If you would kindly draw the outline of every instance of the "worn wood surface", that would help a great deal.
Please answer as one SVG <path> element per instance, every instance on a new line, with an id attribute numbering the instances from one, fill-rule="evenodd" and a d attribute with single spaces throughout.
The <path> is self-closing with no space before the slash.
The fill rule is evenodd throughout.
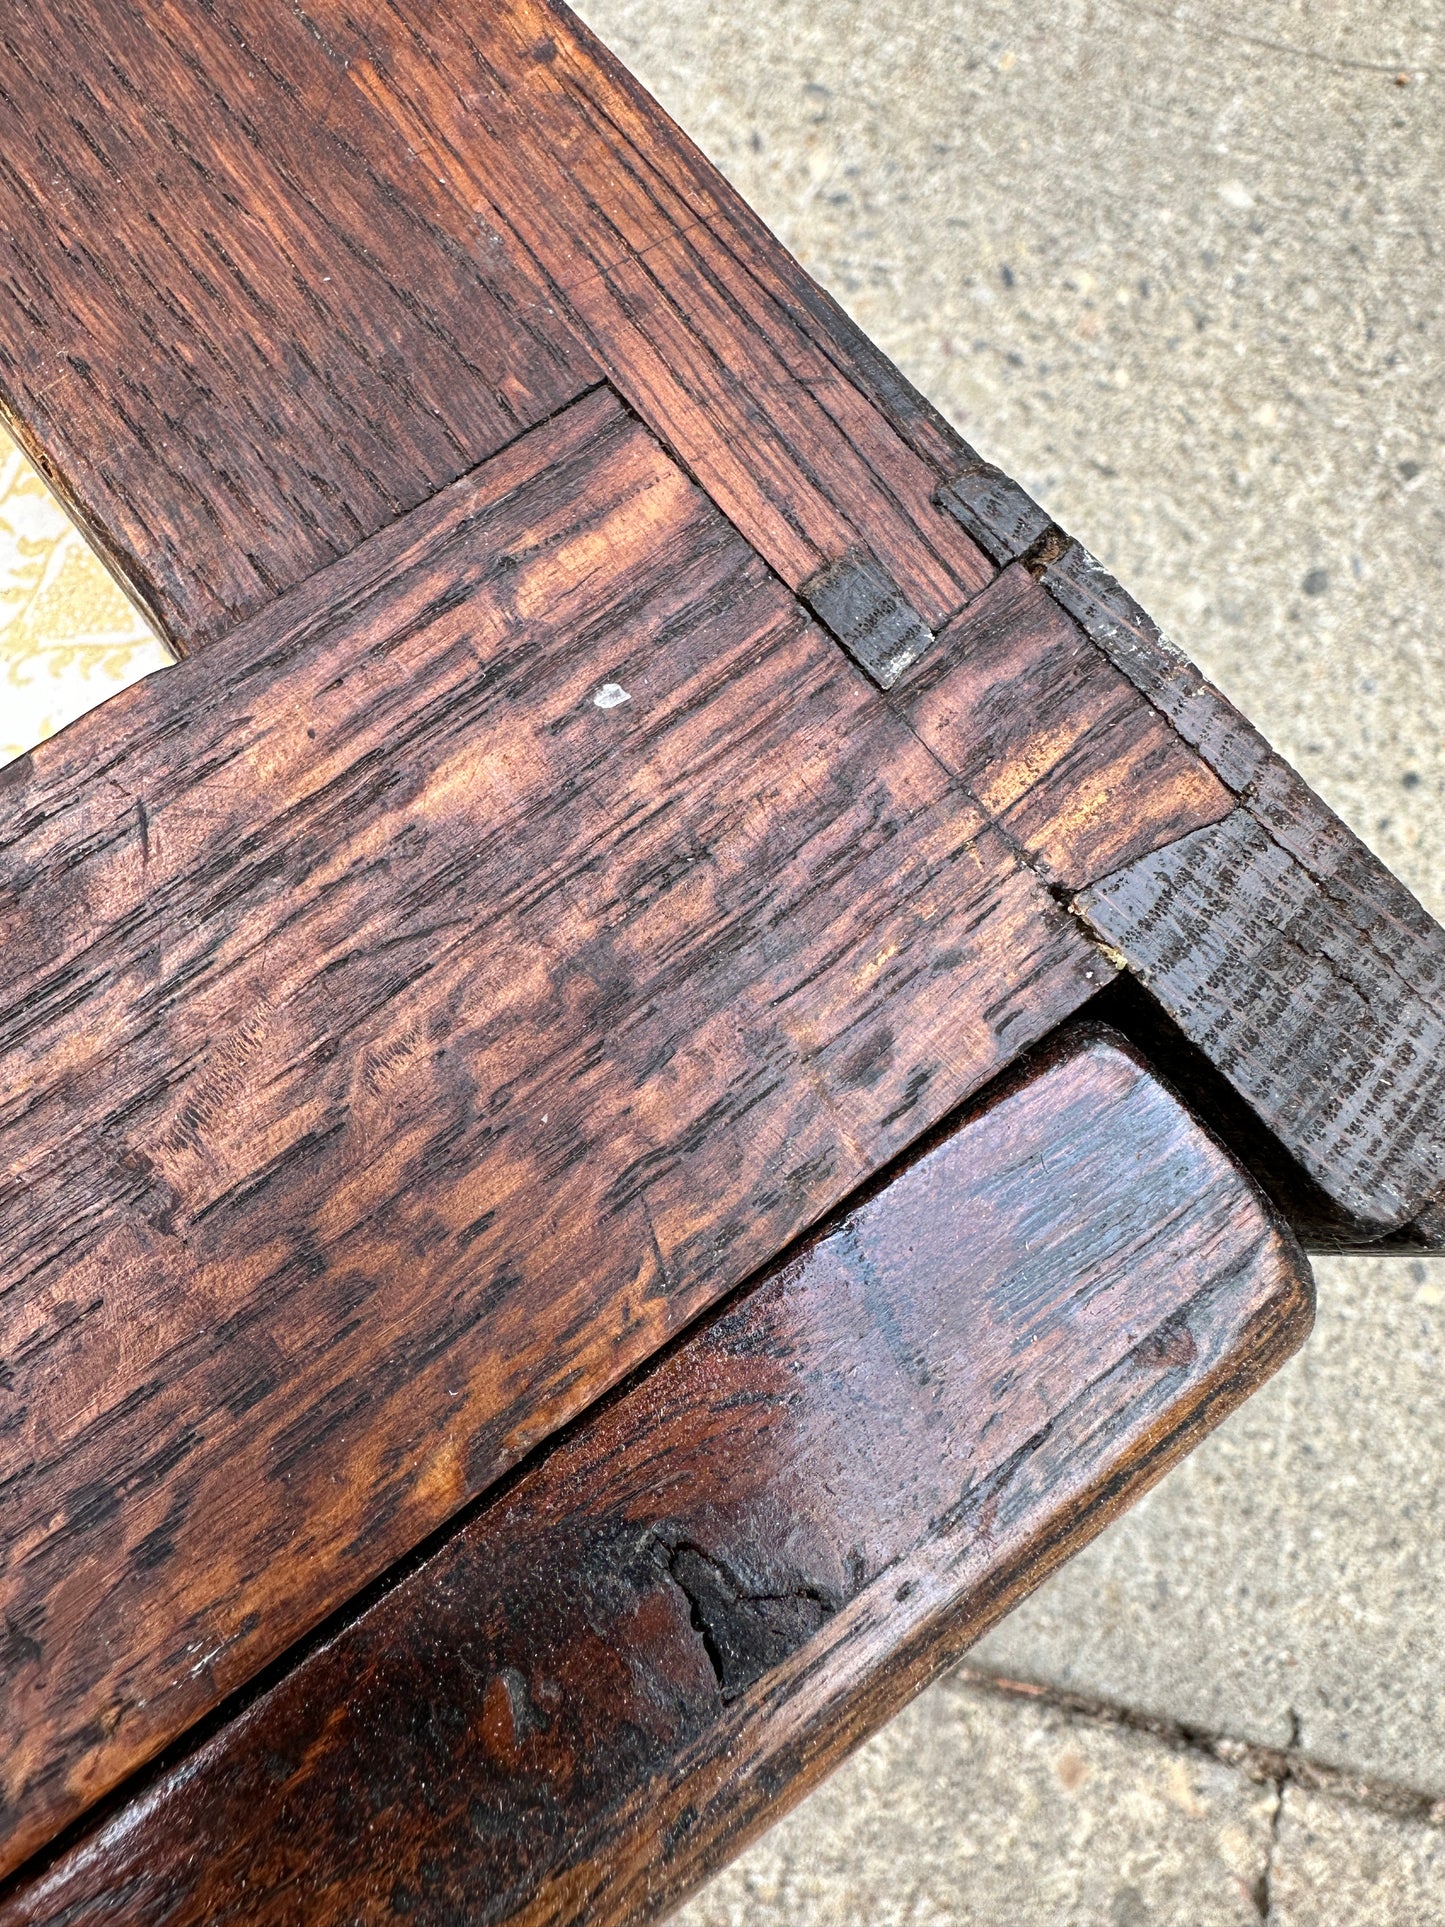
<path id="1" fill-rule="evenodd" d="M 1081 893 L 1076 904 L 1088 922 L 1142 974 L 1155 998 L 1291 1148 L 1311 1177 L 1355 1219 L 1385 1233 L 1416 1217 L 1445 1179 L 1445 1021 L 1412 988 L 1350 941 L 1312 877 L 1242 808 L 1129 865 Z"/>
<path id="2" fill-rule="evenodd" d="M 940 636 L 934 649 L 898 682 L 893 704 L 925 744 L 1054 885 L 1073 891 L 1228 814 L 1235 804 L 1231 793 L 1023 568 L 1006 568 Z"/>
<path id="3" fill-rule="evenodd" d="M 0 175 L 0 385 L 21 436 L 181 646 L 208 640 L 460 473 L 588 385 L 599 363 L 793 588 L 853 547 L 873 551 L 927 624 L 937 628 L 991 572 L 985 556 L 931 497 L 940 476 L 826 341 L 772 256 L 787 260 L 684 139 L 573 19 L 530 0 L 484 9 L 432 8 L 423 40 L 403 13 L 331 3 L 301 12 L 258 0 L 41 0 L 5 24 L 5 164 Z"/>
<path id="4" fill-rule="evenodd" d="M 1382 1238 L 1377 1228 L 1364 1227 L 1321 1187 L 1200 1048 L 1192 1041 L 1135 976 L 1123 971 L 1091 1007 L 1091 1016 L 1122 1032 L 1176 1091 L 1186 1092 L 1189 1107 L 1250 1171 L 1309 1253 L 1333 1254 L 1362 1249 L 1378 1253 L 1421 1249 L 1419 1228 L 1407 1226 Z"/>
<path id="5" fill-rule="evenodd" d="M 1211 1056 L 1297 1159 L 1317 1176 L 1352 1235 L 1376 1237 L 1419 1215 L 1445 1175 L 1445 1122 L 1436 1111 L 1435 1066 L 1414 1047 L 1441 1010 L 1445 934 L 1081 550 L 1061 536 L 1023 490 L 978 457 L 900 382 L 881 377 L 878 362 L 683 138 L 561 6 L 526 0 L 476 16 L 453 3 L 430 10 L 421 36 L 398 7 L 363 13 L 353 0 L 318 0 L 329 42 L 350 62 L 348 73 L 462 197 L 511 236 L 620 388 L 793 588 L 871 581 L 863 634 L 890 644 L 884 683 L 917 656 L 995 566 L 1038 551 L 1042 584 L 1149 704 L 1127 703 L 1122 681 L 1110 680 L 1111 713 L 1088 732 L 1095 776 L 1034 787 L 1017 809 L 1025 841 L 1058 882 L 1095 881 L 1111 844 L 1147 843 L 1175 800 L 1188 828 L 1216 817 L 1226 787 L 1314 880 L 1317 924 L 1360 955 L 1354 974 L 1371 1009 L 1369 1035 L 1386 1049 L 1367 1066 L 1357 1049 L 1349 1109 L 1398 1111 L 1400 1131 L 1355 1140 L 1320 1127 L 1311 1095 L 1314 1068 L 1291 1058 L 1297 1033 L 1260 1029 Z M 1287 939 L 1265 890 L 1241 927 L 1214 1024 L 1193 1027 L 1207 1054 L 1242 1006 L 1271 994 L 1271 957 Z M 1354 1006 L 1315 999 L 1313 1040 L 1321 1058 Z M 952 554 L 937 532 L 942 520 L 969 538 L 969 554 Z M 847 647 L 856 594 L 840 627 L 813 603 Z M 1411 1131 L 1424 1137 L 1401 1166 L 1395 1154 Z M 1152 983 L 1144 952 L 1130 964 Z"/>
<path id="6" fill-rule="evenodd" d="M 798 592 L 812 612 L 881 688 L 890 688 L 907 668 L 933 649 L 934 634 L 900 594 L 895 583 L 870 555 L 854 549 L 807 580 Z"/>
<path id="7" fill-rule="evenodd" d="M 799 297 L 803 275 L 680 132 L 566 9 L 531 0 L 481 8 L 450 0 L 427 7 L 423 24 L 405 8 L 321 0 L 307 11 L 337 59 L 338 85 L 359 87 L 466 209 L 505 237 L 507 248 L 540 279 L 617 386 L 765 559 L 795 589 L 853 549 L 872 554 L 924 625 L 937 630 L 993 572 L 987 558 L 932 498 L 942 472 L 894 424 L 869 381 Z"/>
<path id="8" fill-rule="evenodd" d="M 1121 844 L 1119 871 L 1073 897 L 1072 906 L 1115 952 L 1277 1142 L 1263 1151 L 1266 1164 L 1293 1163 L 1319 1192 L 1303 1204 L 1309 1230 L 1340 1246 L 1398 1235 L 1413 1248 L 1445 1247 L 1438 1200 L 1445 1175 L 1445 931 L 1247 722 L 1163 636 L 1145 612 L 1083 548 L 1054 527 L 1022 490 L 966 449 L 967 459 L 939 497 L 1000 564 L 1021 557 L 999 580 L 1029 572 L 1234 798 L 1230 818 L 1131 864 L 1121 857 L 1127 834 L 1118 818 L 1109 830 Z M 1147 793 L 1135 791 L 1119 810 L 1125 821 L 1154 810 Z M 1045 837 L 1066 834 L 1063 816 L 1042 826 Z"/>
<path id="9" fill-rule="evenodd" d="M 12 1861 L 310 1626 L 1103 985 L 1112 969 L 872 687 L 614 397 L 595 393 L 230 639 L 116 701 L 6 773 L 0 841 L 0 1308 L 8 1419 L 0 1456 L 0 1614 L 10 1629 L 0 1735 L 6 1852 Z"/>
<path id="10" fill-rule="evenodd" d="M 1134 1057 L 1100 1034 L 1077 1040 L 987 1104 L 885 1187 L 587 1419 L 405 1580 L 0 1909 L 2 1927 L 251 1923 L 624 1922 L 654 1917 L 780 1812 L 1072 1548 L 1158 1475 L 1301 1341 L 1311 1319 L 1309 1272 L 1251 1184 Z"/>
<path id="11" fill-rule="evenodd" d="M 361 7 L 348 0 L 33 0 L 0 23 L 0 390 L 26 441 L 193 660 L 124 696 L 0 777 L 0 1345 L 6 1402 L 0 1440 L 0 1864 L 11 1865 L 225 1698 L 1125 968 L 1246 1117 L 1263 1166 L 1297 1172 L 1330 1235 L 1423 1247 L 1443 1242 L 1445 936 L 1084 552 L 917 397 L 564 8 L 538 0 Z M 1091 1493 L 1093 1434 L 1057 1427 L 1027 1462 L 1032 1491 Z M 911 1622 L 868 1590 L 877 1680 L 920 1676 Z M 793 1663 L 750 1732 L 812 1716 Z M 1010 1587 L 1057 1541 L 1022 1536 Z"/>
<path id="12" fill-rule="evenodd" d="M 1445 1179 L 1445 931 L 1229 703 L 1163 638 L 1148 617 L 1076 543 L 1042 573 L 1046 586 L 1236 794 L 1239 808 L 1228 824 L 1120 877 L 1078 905 L 1090 922 L 1125 954 L 1144 984 L 1335 1204 L 1345 1232 L 1374 1238 L 1428 1212 Z M 1202 914 L 1212 922 L 1206 946 L 1186 965 L 1181 952 Z"/>
<path id="13" fill-rule="evenodd" d="M 25 443 L 182 647 L 212 638 L 416 504 L 598 380 L 596 366 L 513 254 L 479 231 L 354 88 L 337 85 L 333 63 L 290 6 L 213 7 L 194 0 L 27 0 L 0 19 L 0 389 Z"/>
<path id="14" fill-rule="evenodd" d="M 27 434 L 184 640 L 201 639 L 417 500 L 602 369 L 789 587 L 867 583 L 864 635 L 875 640 L 881 610 L 893 659 L 920 656 L 998 567 L 1019 558 L 1317 888 L 1318 922 L 1358 951 L 1357 984 L 1381 977 L 1372 1005 L 1375 1034 L 1404 1032 L 1351 1098 L 1365 1112 L 1395 1105 L 1401 1051 L 1445 996 L 1445 935 L 1106 576 L 1019 487 L 969 449 L 794 264 L 701 156 L 563 6 L 511 0 L 479 11 L 448 0 L 419 19 L 404 5 L 321 0 L 302 17 L 261 0 L 39 0 L 10 26 L 5 170 L 12 328 L 0 332 L 0 376 Z M 1295 1071 L 1281 1037 L 1231 1043 L 1229 1076 L 1294 1157 L 1316 1169 L 1351 1235 L 1371 1237 L 1431 1208 L 1413 1173 L 1339 1168 L 1328 1132 L 1295 1142 L 1290 1120 L 1309 1111 L 1310 1066 Z M 1025 844 L 1059 885 L 1061 856 L 1097 871 L 1109 839 L 1128 845 L 1133 810 L 1153 819 L 1155 773 L 1173 795 L 1190 764 L 1147 712 L 1120 707 L 1113 723 L 1118 754 L 1106 810 L 1095 851 L 1062 850 L 1081 828 L 1044 821 L 1055 795 L 1036 786 Z M 1220 984 L 1231 1009 L 1269 990 L 1261 954 L 1283 939 L 1262 899 Z M 1419 1059 L 1402 1073 L 1420 1084 L 1404 1111 L 1424 1129 L 1434 1103 Z M 94 51 L 91 65 L 57 56 L 60 42 Z"/>
<path id="15" fill-rule="evenodd" d="M 1302 868 L 1329 909 L 1342 941 L 1354 941 L 1367 965 L 1386 968 L 1438 1011 L 1445 1011 L 1445 931 L 1256 730 L 1159 631 L 1147 614 L 1077 543 L 1070 542 L 1042 569 L 1041 580 L 1050 592 L 1221 778 L 1269 837 Z"/>

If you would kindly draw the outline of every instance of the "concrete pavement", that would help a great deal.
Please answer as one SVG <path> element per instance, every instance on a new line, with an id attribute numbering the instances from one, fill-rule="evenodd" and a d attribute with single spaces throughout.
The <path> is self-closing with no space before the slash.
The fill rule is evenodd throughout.
<path id="1" fill-rule="evenodd" d="M 1445 275 L 1445 15 L 1427 2 L 1260 0 L 1247 12 L 1214 0 L 946 0 L 925 8 L 834 0 L 717 9 L 699 0 L 587 0 L 582 10 L 803 260 L 983 452 L 1010 470 L 1095 551 L 1434 911 L 1445 917 Z M 956 1680 L 938 1687 L 689 1908 L 688 1923 L 1028 1922 L 1037 1927 L 1270 1920 L 1274 1927 L 1436 1927 L 1445 1914 L 1445 1384 L 1445 1262 L 1338 1260 L 1320 1265 L 1320 1326 L 1305 1353 L 1152 1496 L 977 1649 L 976 1665 L 1035 1683 L 1041 1694 L 1011 1698 Z"/>

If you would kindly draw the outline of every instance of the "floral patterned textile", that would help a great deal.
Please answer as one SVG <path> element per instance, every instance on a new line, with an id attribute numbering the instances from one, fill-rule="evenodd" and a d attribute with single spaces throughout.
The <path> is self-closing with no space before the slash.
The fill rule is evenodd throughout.
<path id="1" fill-rule="evenodd" d="M 35 467 L 0 426 L 0 764 L 9 761 L 123 687 L 173 661 L 170 652 L 104 567 L 67 515 Z"/>

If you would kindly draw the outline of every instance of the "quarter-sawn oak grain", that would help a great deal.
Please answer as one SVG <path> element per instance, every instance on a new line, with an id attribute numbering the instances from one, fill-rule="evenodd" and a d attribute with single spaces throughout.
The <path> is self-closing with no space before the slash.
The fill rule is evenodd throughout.
<path id="1" fill-rule="evenodd" d="M 871 551 L 924 624 L 937 630 L 993 572 L 977 545 L 932 500 L 941 472 L 894 426 L 872 390 L 787 286 L 807 279 L 672 123 L 565 8 L 523 0 L 483 8 L 442 0 L 416 17 L 407 8 L 318 0 L 307 10 L 337 61 L 338 85 L 357 86 L 476 218 L 497 229 L 548 290 L 620 390 L 761 554 L 794 590 L 851 550 Z"/>
<path id="2" fill-rule="evenodd" d="M 598 380 L 595 364 L 512 254 L 477 229 L 335 68 L 291 6 L 264 4 L 243 11 L 193 0 L 24 0 L 0 20 L 0 386 L 22 436 L 81 519 L 182 648 L 213 638 L 453 479 Z"/>
<path id="3" fill-rule="evenodd" d="M 1360 980 L 1383 968 L 1378 1022 L 1422 998 L 1440 1017 L 1445 938 L 1424 912 L 1027 494 L 977 456 L 817 289 L 682 135 L 561 4 L 510 0 L 476 11 L 447 0 L 418 17 L 398 0 L 364 11 L 348 0 L 318 0 L 303 16 L 253 0 L 37 0 L 11 28 L 10 120 L 0 195 L 9 192 L 16 354 L 3 379 L 25 435 L 184 643 L 204 638 L 468 465 L 505 433 L 488 393 L 525 365 L 523 404 L 501 409 L 513 426 L 553 407 L 600 365 L 789 585 L 799 590 L 856 555 L 919 641 L 951 620 L 1000 565 L 1020 557 L 1318 887 L 1320 915 L 1361 950 Z M 1237 1090 L 1268 1115 L 1287 1154 L 1319 1165 L 1334 1208 L 1356 1236 L 1378 1236 L 1401 1198 L 1427 1240 L 1439 1208 L 1397 1172 L 1333 1170 L 1328 1133 L 1300 1145 L 1289 1136 L 1312 1073 L 1263 1031 L 1231 1059 Z M 1237 1001 L 1269 990 L 1247 945 L 1224 980 Z M 1117 720 L 1177 773 L 1181 756 L 1139 712 Z M 1362 1078 L 1351 1098 L 1365 1112 L 1394 1099 L 1377 1079 Z M 41 193 L 48 178 L 72 192 L 65 223 L 52 220 Z M 60 40 L 97 51 L 95 73 L 55 56 Z M 539 297 L 565 312 L 592 359 Z M 151 222 L 136 181 L 163 211 Z"/>
<path id="4" fill-rule="evenodd" d="M 351 77 L 455 191 L 509 234 L 627 397 L 792 586 L 800 590 L 855 552 L 882 565 L 913 625 L 938 630 L 999 565 L 1041 550 L 1034 572 L 1106 655 L 1115 651 L 1121 591 L 1101 616 L 1102 576 L 1054 526 L 1025 492 L 983 461 L 869 349 L 701 157 L 557 0 L 513 0 L 479 15 L 451 0 L 428 10 L 423 32 L 400 4 L 363 14 L 353 0 L 316 0 L 315 13 Z M 1225 785 L 1291 850 L 1316 877 L 1319 918 L 1362 952 L 1362 980 L 1375 968 L 1370 951 L 1387 952 L 1386 975 L 1369 1001 L 1390 1065 L 1360 1072 L 1350 1100 L 1365 1113 L 1389 1103 L 1414 1037 L 1412 1010 L 1440 985 L 1445 935 L 1222 698 L 1176 658 L 1138 610 L 1108 684 L 1111 743 L 1096 726 L 1086 748 L 1100 766 L 1036 788 L 1019 805 L 1026 841 L 1056 878 L 1080 860 L 1098 877 L 1110 840 L 1128 846 L 1137 812 L 1157 831 L 1159 797 L 1193 792 L 1181 828 L 1217 819 Z M 1416 1171 L 1445 1165 L 1445 1121 L 1434 1115 L 1428 1062 L 1414 1059 L 1417 1092 L 1404 1111 L 1427 1136 L 1409 1170 L 1361 1169 L 1351 1145 L 1320 1133 L 1297 1143 L 1294 1119 L 1310 1107 L 1311 1066 L 1292 1062 L 1285 1034 L 1261 1028 L 1244 1049 L 1236 1026 L 1228 1073 L 1291 1154 L 1317 1171 L 1334 1207 L 1361 1237 L 1377 1237 L 1428 1206 Z M 1267 955 L 1283 940 L 1265 893 L 1226 981 L 1235 1009 L 1270 991 Z M 941 519 L 969 538 L 968 552 L 952 552 L 937 533 Z M 1316 1006 L 1320 1052 L 1329 1054 L 1333 1009 Z M 1159 700 L 1191 677 L 1189 699 Z M 1055 822 L 1049 811 L 1065 798 L 1073 815 Z M 1127 701 L 1126 677 L 1146 701 Z M 1150 982 L 1143 954 L 1130 964 Z M 1373 1142 L 1388 1160 L 1388 1133 Z"/>
<path id="5" fill-rule="evenodd" d="M 0 840 L 0 1335 L 9 1419 L 0 1452 L 0 1622 L 8 1626 L 0 1736 L 5 1861 L 12 1863 L 333 1608 L 1103 985 L 1112 968 L 857 670 L 613 396 L 599 390 L 225 642 L 123 696 L 5 772 Z"/>
<path id="6" fill-rule="evenodd" d="M 4 1371 L 0 1856 L 33 1848 L 674 1333 L 1127 964 L 1361 1237 L 1439 1243 L 1445 936 L 1093 563 L 926 407 L 561 5 L 239 0 L 35 0 L 0 23 L 0 386 L 26 440 L 178 642 L 211 651 L 94 717 L 2 778 L 0 1350 Z M 882 697 L 793 601 L 810 590 L 844 642 L 881 641 Z M 1066 1427 L 1029 1463 L 1067 1486 Z"/>
<path id="7" fill-rule="evenodd" d="M 0 1910 L 0 1926 L 328 1927 L 405 1919 L 429 1927 L 476 1921 L 602 1927 L 654 1918 L 790 1804 L 1061 1559 L 1160 1474 L 1300 1343 L 1312 1317 L 1308 1268 L 1257 1192 L 1134 1056 L 1097 1034 L 1053 1054 L 584 1421 L 405 1580 Z"/>
<path id="8" fill-rule="evenodd" d="M 1010 566 L 945 630 L 923 661 L 902 678 L 893 693 L 893 707 L 1052 883 L 1072 891 L 1231 813 L 1233 795 L 1024 569 Z"/>
<path id="9" fill-rule="evenodd" d="M 1001 565 L 1016 558 L 1232 794 L 1238 809 L 1228 826 L 1190 836 L 1172 854 L 1152 853 L 1075 898 L 1074 907 L 1110 946 L 1315 1185 L 1332 1221 L 1326 1232 L 1346 1244 L 1382 1239 L 1413 1249 L 1445 1246 L 1445 1221 L 1439 1206 L 1445 1155 L 1445 931 L 1084 549 L 1058 529 L 1021 489 L 960 444 L 965 461 L 939 497 Z"/>

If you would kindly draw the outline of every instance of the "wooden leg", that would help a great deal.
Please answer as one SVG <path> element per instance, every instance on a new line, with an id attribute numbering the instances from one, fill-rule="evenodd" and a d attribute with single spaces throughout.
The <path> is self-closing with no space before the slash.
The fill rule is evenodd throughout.
<path id="1" fill-rule="evenodd" d="M 415 1921 L 617 1922 L 655 1918 L 775 1818 L 1258 1384 L 1306 1335 L 1312 1284 L 1300 1251 L 1249 1179 L 1117 1037 L 1091 1028 L 1059 1042 L 839 1219 L 586 1415 L 390 1588 L 299 1660 L 189 1755 L 174 1758 L 0 1907 L 0 1927 L 92 1920 L 181 1923 Z"/>

